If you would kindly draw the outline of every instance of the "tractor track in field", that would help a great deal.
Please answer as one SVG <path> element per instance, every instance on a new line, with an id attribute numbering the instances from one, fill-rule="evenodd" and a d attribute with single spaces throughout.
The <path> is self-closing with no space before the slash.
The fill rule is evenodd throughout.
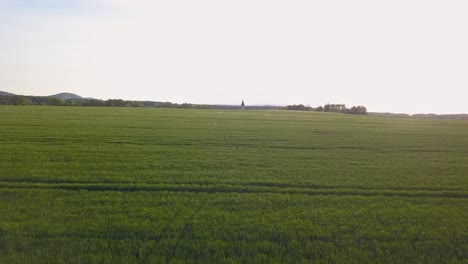
<path id="1" fill-rule="evenodd" d="M 172 217 L 159 234 L 155 236 L 152 236 L 148 237 L 148 240 L 152 240 L 159 241 L 168 233 L 170 227 L 172 226 L 176 219 L 179 219 L 177 218 L 181 217 L 181 211 L 179 210 L 177 210 L 173 217 Z M 147 263 L 154 252 L 154 249 L 151 249 L 149 252 L 145 253 L 145 255 L 144 259 L 145 259 L 144 263 Z"/>
<path id="2" fill-rule="evenodd" d="M 238 151 L 240 144 L 233 139 L 232 134 L 233 131 L 231 130 L 227 130 L 224 134 L 224 143 L 230 146 L 236 147 Z"/>
<path id="3" fill-rule="evenodd" d="M 223 137 L 225 143 L 230 143 L 232 139 L 231 136 L 231 130 L 226 130 Z"/>
<path id="4" fill-rule="evenodd" d="M 93 191 L 139 192 L 176 192 L 199 193 L 228 193 L 251 194 L 255 193 L 259 194 L 264 193 L 264 194 L 307 195 L 364 196 L 414 197 L 455 198 L 468 198 L 468 190 L 416 190 L 394 189 L 379 189 L 344 187 L 341 188 L 320 186 L 299 188 L 295 187 L 268 186 L 268 183 L 262 186 L 258 185 L 250 185 L 244 184 L 240 185 L 228 184 L 144 184 L 135 185 L 129 184 L 83 184 L 55 183 L 41 183 L 11 182 L 0 181 L 0 189 L 34 189 L 57 190 L 80 191 L 80 190 Z"/>
<path id="5" fill-rule="evenodd" d="M 201 201 L 199 206 L 198 206 L 187 220 L 184 225 L 184 226 L 179 235 L 176 241 L 176 242 L 172 248 L 169 260 L 168 262 L 169 262 L 176 256 L 176 252 L 180 242 L 186 235 L 186 234 L 189 229 L 195 218 L 203 208 L 206 204 L 206 202 L 205 204 L 206 198 Z"/>
<path id="6" fill-rule="evenodd" d="M 121 186 L 125 185 L 130 186 L 180 186 L 210 186 L 219 185 L 245 187 L 261 187 L 284 188 L 313 189 L 348 189 L 363 190 L 402 191 L 426 191 L 439 192 L 443 191 L 450 192 L 468 192 L 468 189 L 459 188 L 423 187 L 410 187 L 412 188 L 393 186 L 384 187 L 374 186 L 358 186 L 336 185 L 329 185 L 311 184 L 307 183 L 299 184 L 272 182 L 265 182 L 257 181 L 245 182 L 241 184 L 237 182 L 212 182 L 194 181 L 172 182 L 159 181 L 143 182 L 115 181 L 88 181 L 66 180 L 62 180 L 54 179 L 50 180 L 46 179 L 32 179 L 28 178 L 22 179 L 13 179 L 0 179 L 0 186 L 3 184 L 23 184 L 27 185 L 38 184 L 65 185 L 97 185 L 102 186 L 106 185 L 113 186 Z"/>

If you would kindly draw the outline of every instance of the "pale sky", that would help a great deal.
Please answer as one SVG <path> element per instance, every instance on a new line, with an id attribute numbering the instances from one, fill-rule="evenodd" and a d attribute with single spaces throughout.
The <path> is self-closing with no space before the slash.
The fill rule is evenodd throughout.
<path id="1" fill-rule="evenodd" d="M 243 98 L 247 104 L 307 104 L 315 106 L 331 103 L 343 103 L 348 106 L 365 104 L 369 111 L 383 112 L 430 113 L 468 113 L 468 0 L 394 0 L 390 1 L 368 0 L 228 0 L 166 0 L 0 0 L 0 90 L 26 95 L 48 95 L 60 92 L 72 92 L 86 97 L 218 104 L 239 104 Z"/>

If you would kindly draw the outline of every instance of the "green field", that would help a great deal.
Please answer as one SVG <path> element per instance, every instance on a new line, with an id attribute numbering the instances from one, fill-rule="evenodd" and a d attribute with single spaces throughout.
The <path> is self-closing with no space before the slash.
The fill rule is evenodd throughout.
<path id="1" fill-rule="evenodd" d="M 0 263 L 468 263 L 468 121 L 405 119 L 289 111 L 233 111 L 132 108 L 28 107 L 1 106 L 0 111 Z"/>

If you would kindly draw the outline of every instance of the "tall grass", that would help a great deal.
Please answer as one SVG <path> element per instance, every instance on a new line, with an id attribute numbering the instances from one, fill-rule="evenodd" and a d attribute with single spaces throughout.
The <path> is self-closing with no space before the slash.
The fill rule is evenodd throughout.
<path id="1" fill-rule="evenodd" d="M 152 109 L 55 107 L 21 107 L 1 106 L 0 114 L 0 263 L 310 263 L 465 263 L 468 258 L 468 124 L 463 121 L 405 119 L 304 112 Z"/>

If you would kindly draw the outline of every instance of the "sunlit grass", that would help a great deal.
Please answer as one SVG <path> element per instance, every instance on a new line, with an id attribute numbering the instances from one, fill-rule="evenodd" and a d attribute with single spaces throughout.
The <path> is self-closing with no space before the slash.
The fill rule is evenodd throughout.
<path id="1" fill-rule="evenodd" d="M 468 248 L 468 123 L 462 121 L 404 119 L 305 112 L 189 110 L 130 108 L 30 107 L 0 107 L 0 263 L 33 262 L 95 263 L 132 262 L 162 263 L 171 262 L 228 263 L 232 262 L 267 263 L 321 262 L 326 263 L 438 263 L 466 261 Z"/>

